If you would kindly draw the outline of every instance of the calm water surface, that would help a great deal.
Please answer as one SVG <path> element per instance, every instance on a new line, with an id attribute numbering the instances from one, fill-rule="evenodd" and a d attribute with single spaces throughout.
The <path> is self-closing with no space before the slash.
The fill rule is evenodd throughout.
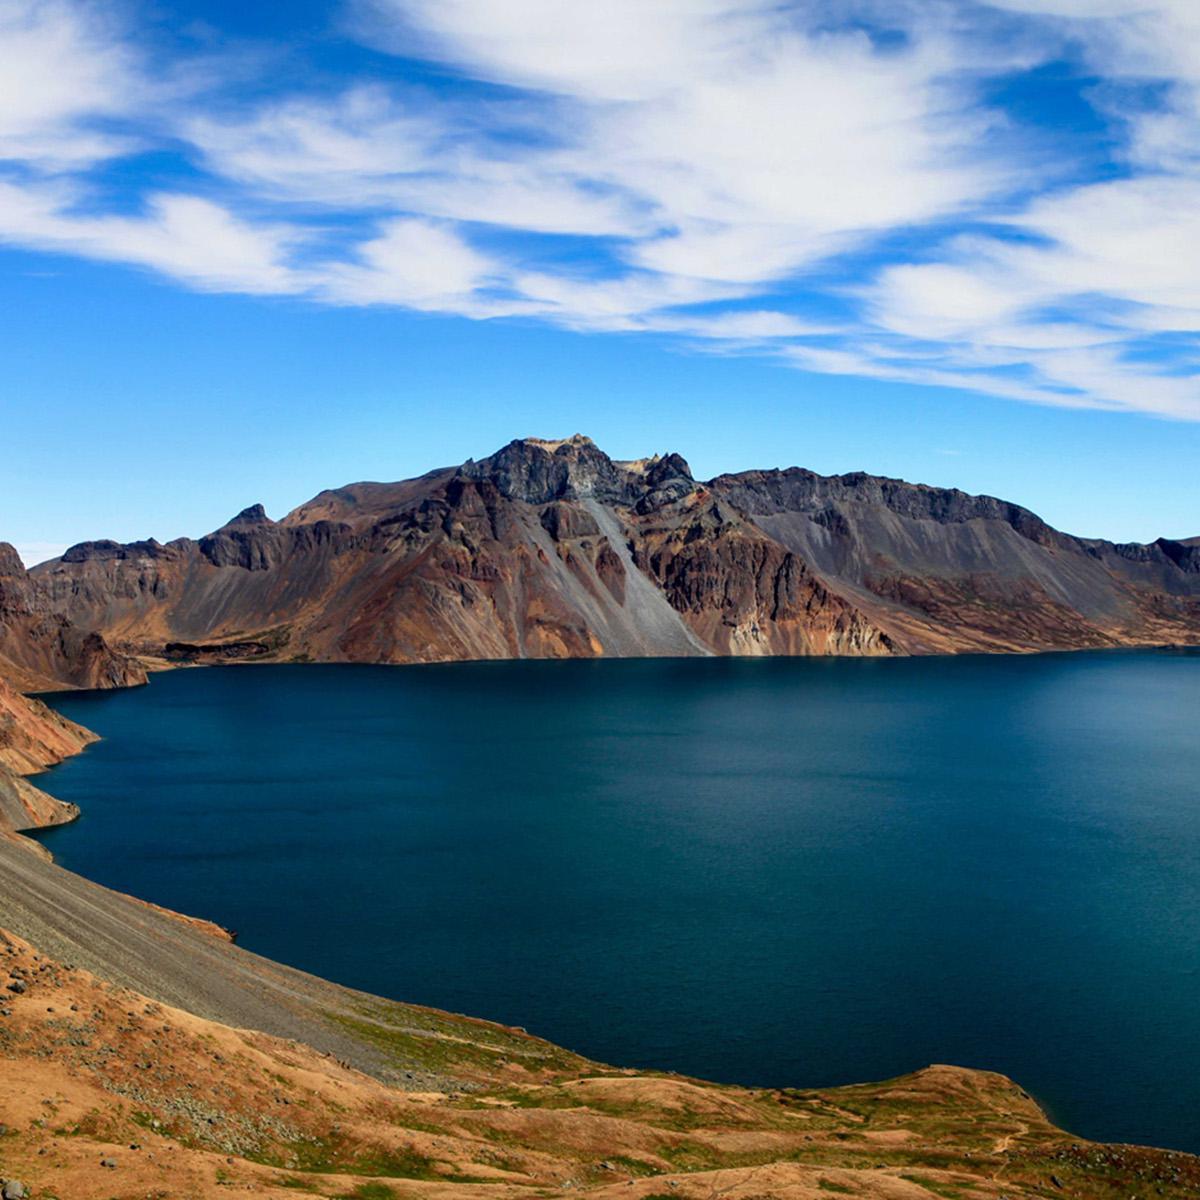
<path id="1" fill-rule="evenodd" d="M 1200 658 L 1183 653 L 1103 654 L 881 661 L 730 660 L 472 664 L 407 668 L 284 666 L 178 671 L 133 692 L 58 697 L 56 706 L 106 739 L 53 773 L 47 787 L 84 808 L 81 821 L 44 837 L 62 863 L 103 883 L 237 929 L 244 946 L 355 987 L 517 1024 L 599 1059 L 761 1085 L 824 1085 L 886 1077 L 941 1060 L 1011 1073 L 1075 1133 L 1200 1150 Z"/>

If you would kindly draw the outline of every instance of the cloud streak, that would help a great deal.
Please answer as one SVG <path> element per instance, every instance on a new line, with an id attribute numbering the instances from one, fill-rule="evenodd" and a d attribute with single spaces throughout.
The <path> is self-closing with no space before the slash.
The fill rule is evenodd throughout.
<path id="1" fill-rule="evenodd" d="M 196 289 L 300 297 L 317 304 L 386 306 L 482 319 L 525 317 L 591 333 L 652 333 L 719 352 L 768 354 L 804 370 L 961 389 L 1017 400 L 1200 420 L 1200 287 L 1192 267 L 1200 232 L 1200 12 L 1190 0 L 844 0 L 620 0 L 584 7 L 543 0 L 373 0 L 346 11 L 348 37 L 365 47 L 437 66 L 423 82 L 367 65 L 308 83 L 246 89 L 244 64 L 208 55 L 201 70 L 181 44 L 172 57 L 96 7 L 67 0 L 0 0 L 0 242 L 144 268 Z M 1059 60 L 1103 82 L 1077 90 L 1111 147 L 1099 170 L 1068 126 L 1034 128 L 997 95 L 1029 72 Z M 136 167 L 151 152 L 181 164 L 167 179 Z"/>

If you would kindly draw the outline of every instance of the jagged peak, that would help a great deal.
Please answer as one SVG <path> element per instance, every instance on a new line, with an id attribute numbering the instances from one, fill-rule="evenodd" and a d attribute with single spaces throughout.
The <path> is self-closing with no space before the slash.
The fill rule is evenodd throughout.
<path id="1" fill-rule="evenodd" d="M 221 528 L 225 529 L 274 523 L 268 516 L 262 503 L 257 503 L 242 510 Z"/>
<path id="2" fill-rule="evenodd" d="M 689 478 L 693 477 L 689 464 L 682 456 L 675 452 L 655 453 L 649 456 L 633 460 L 614 460 L 615 465 L 633 474 L 645 476 L 653 474 L 661 476 L 667 474 L 680 474 Z"/>
<path id="3" fill-rule="evenodd" d="M 470 460 L 460 468 L 460 475 L 477 480 L 488 480 L 506 497 L 536 504 L 547 503 L 554 500 L 596 496 L 614 502 L 630 502 L 622 498 L 628 487 L 627 476 L 588 438 L 578 434 L 566 439 L 517 438 L 493 454 L 477 462 Z"/>
<path id="4" fill-rule="evenodd" d="M 504 497 L 537 504 L 566 499 L 595 499 L 605 503 L 624 506 L 642 506 L 653 496 L 655 504 L 682 494 L 695 486 L 687 462 L 677 454 L 657 455 L 631 462 L 613 460 L 588 437 L 578 433 L 563 439 L 524 438 L 515 440 L 484 460 L 466 462 L 458 473 L 466 478 L 490 481 Z"/>
<path id="5" fill-rule="evenodd" d="M 660 456 L 656 454 L 649 464 L 646 473 L 648 479 L 655 484 L 676 477 L 690 480 L 694 479 L 690 466 L 686 460 L 679 454 L 672 451 Z"/>
<path id="6" fill-rule="evenodd" d="M 635 474 L 643 475 L 657 464 L 662 459 L 662 455 L 656 453 L 648 456 L 632 460 L 613 460 L 616 465 L 629 472 Z"/>

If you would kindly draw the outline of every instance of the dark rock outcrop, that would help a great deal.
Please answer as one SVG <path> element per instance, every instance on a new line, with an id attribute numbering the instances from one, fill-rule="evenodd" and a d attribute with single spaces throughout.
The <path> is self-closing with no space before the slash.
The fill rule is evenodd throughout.
<path id="1" fill-rule="evenodd" d="M 530 439 L 515 440 L 496 453 L 478 462 L 468 462 L 459 470 L 464 477 L 491 482 L 502 497 L 530 504 L 545 504 L 555 500 L 575 500 L 593 498 L 605 504 L 628 505 L 636 502 L 643 488 L 636 477 L 597 448 L 589 438 L 578 434 L 559 442 Z"/>

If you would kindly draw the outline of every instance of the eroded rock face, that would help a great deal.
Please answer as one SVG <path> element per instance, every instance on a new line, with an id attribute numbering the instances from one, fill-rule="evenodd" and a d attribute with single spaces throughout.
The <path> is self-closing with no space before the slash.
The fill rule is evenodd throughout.
<path id="1" fill-rule="evenodd" d="M 171 549 L 152 539 L 123 544 L 108 540 L 103 540 L 81 543 L 69 548 L 63 554 L 62 561 L 73 563 L 109 560 L 127 561 L 142 558 L 156 558 L 169 556 Z"/>
<path id="2" fill-rule="evenodd" d="M 34 584 L 13 547 L 0 542 L 0 674 L 24 691 L 48 691 L 66 687 L 103 688 L 126 686 L 146 681 L 144 669 L 124 654 L 113 650 L 91 622 L 85 627 L 78 626 L 56 608 Z"/>
<path id="3" fill-rule="evenodd" d="M 643 479 L 644 491 L 635 504 L 635 510 L 640 514 L 645 515 L 691 496 L 698 488 L 687 463 L 679 454 L 671 453 L 647 461 Z"/>
<path id="4" fill-rule="evenodd" d="M 1087 647 L 1200 641 L 1200 547 L 1188 541 L 1122 546 L 1063 535 L 1017 504 L 860 474 L 829 478 L 803 470 L 753 471 L 699 483 L 677 453 L 622 463 L 580 435 L 557 441 L 518 439 L 487 458 L 399 483 L 360 483 L 322 493 L 277 522 L 256 504 L 200 541 L 89 542 L 32 572 L 36 608 L 127 652 L 188 654 L 195 662 L 240 658 L 397 662 L 485 658 L 679 654 L 879 654 Z M 100 677 L 103 648 L 68 656 L 95 659 Z"/>
<path id="5" fill-rule="evenodd" d="M 13 546 L 7 543 L 0 542 L 0 584 L 6 580 L 19 579 L 23 581 L 26 576 L 26 570 L 19 555 Z"/>
<path id="6" fill-rule="evenodd" d="M 710 496 L 697 503 L 682 502 L 657 509 L 654 520 L 644 522 L 636 561 L 663 589 L 673 608 L 682 613 L 699 636 L 719 653 L 747 655 L 886 654 L 896 651 L 891 639 L 862 612 L 830 590 L 797 555 L 761 531 L 722 500 Z"/>
<path id="7" fill-rule="evenodd" d="M 1188 543 L 1122 545 L 1060 533 L 1025 508 L 1005 501 L 861 474 L 827 477 L 793 468 L 722 476 L 712 482 L 712 490 L 801 558 L 837 591 L 855 602 L 909 652 L 1012 651 L 1200 641 L 1200 598 L 1193 547 Z"/>
<path id="8" fill-rule="evenodd" d="M 1182 571 L 1188 574 L 1200 574 L 1200 545 L 1184 543 L 1161 538 L 1153 544 L 1155 548 L 1169 559 Z"/>
<path id="9" fill-rule="evenodd" d="M 856 505 L 882 509 L 908 520 L 929 521 L 944 525 L 983 520 L 1004 522 L 1027 539 L 1047 545 L 1057 545 L 1062 536 L 1029 510 L 990 496 L 974 496 L 955 489 L 936 488 L 857 472 L 831 478 L 798 468 L 784 470 L 756 471 L 720 477 L 712 485 L 747 514 L 837 512 L 841 506 Z"/>
<path id="10" fill-rule="evenodd" d="M 18 774 L 32 774 L 58 763 L 76 753 L 95 739 L 93 735 L 55 712 L 40 701 L 23 695 L 0 676 L 0 766 Z"/>

